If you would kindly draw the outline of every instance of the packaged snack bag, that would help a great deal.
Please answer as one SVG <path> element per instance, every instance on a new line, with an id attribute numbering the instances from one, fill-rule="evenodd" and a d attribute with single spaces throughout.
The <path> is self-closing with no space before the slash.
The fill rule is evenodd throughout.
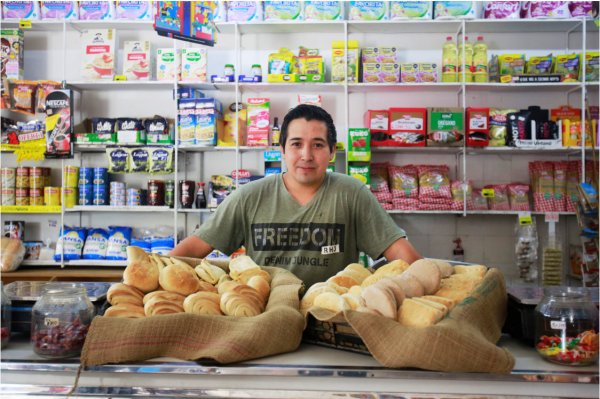
<path id="1" fill-rule="evenodd" d="M 41 1 L 40 10 L 42 20 L 74 20 L 79 19 L 79 9 L 78 2 L 72 1 Z"/>
<path id="2" fill-rule="evenodd" d="M 512 183 L 507 186 L 510 205 L 510 210 L 521 211 L 530 211 L 529 198 L 529 185 L 520 183 Z"/>
<path id="3" fill-rule="evenodd" d="M 4 19 L 9 20 L 22 20 L 20 19 L 35 20 L 40 19 L 40 1 L 3 1 L 1 6 L 2 8 L 2 15 Z"/>
<path id="4" fill-rule="evenodd" d="M 116 13 L 114 5 L 114 1 L 79 1 L 79 20 L 109 20 L 114 18 Z"/>
<path id="5" fill-rule="evenodd" d="M 409 198 L 415 200 L 418 198 L 419 183 L 418 176 L 418 171 L 415 166 L 411 165 L 401 166 L 390 165 L 388 169 L 390 186 L 393 198 Z"/>
<path id="6" fill-rule="evenodd" d="M 494 196 L 488 198 L 489 210 L 502 211 L 510 210 L 509 197 L 508 199 L 507 185 L 500 184 L 498 185 L 488 185 L 483 188 L 494 190 Z"/>
<path id="7" fill-rule="evenodd" d="M 569 1 L 569 10 L 572 18 L 580 17 L 593 18 L 592 1 Z"/>
<path id="8" fill-rule="evenodd" d="M 452 199 L 451 210 L 464 210 L 464 200 L 466 196 L 466 209 L 471 211 L 474 207 L 473 201 L 472 199 L 473 189 L 471 181 L 452 181 L 451 183 Z"/>
<path id="9" fill-rule="evenodd" d="M 580 54 L 562 54 L 556 56 L 556 60 L 555 65 L 554 72 L 562 75 L 562 82 L 575 82 L 579 81 L 580 63 Z"/>
<path id="10" fill-rule="evenodd" d="M 552 71 L 554 58 L 553 58 L 552 54 L 545 56 L 533 56 L 528 59 L 526 65 L 526 73 L 535 75 L 542 74 L 547 74 Z"/>
<path id="11" fill-rule="evenodd" d="M 507 145 L 508 127 L 508 114 L 513 113 L 518 111 L 514 109 L 490 109 L 490 123 L 489 134 L 490 138 L 489 147 L 501 147 Z"/>
<path id="12" fill-rule="evenodd" d="M 449 169 L 447 165 L 418 165 L 417 167 L 419 179 L 419 200 L 426 203 L 427 199 L 439 198 L 451 201 L 452 197 L 449 175 Z"/>
<path id="13" fill-rule="evenodd" d="M 481 189 L 473 189 L 472 197 L 473 203 L 473 210 L 485 211 L 489 210 L 487 198 L 483 196 L 482 191 Z"/>
<path id="14" fill-rule="evenodd" d="M 598 82 L 600 75 L 600 52 L 585 52 L 585 76 L 586 82 Z"/>

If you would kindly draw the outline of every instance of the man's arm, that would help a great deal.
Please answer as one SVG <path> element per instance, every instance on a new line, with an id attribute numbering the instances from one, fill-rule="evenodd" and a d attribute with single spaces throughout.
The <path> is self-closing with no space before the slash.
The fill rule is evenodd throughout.
<path id="1" fill-rule="evenodd" d="M 180 242 L 170 253 L 171 256 L 181 256 L 199 258 L 203 258 L 207 256 L 213 249 L 213 247 L 200 238 L 194 235 L 191 235 Z"/>
<path id="2" fill-rule="evenodd" d="M 394 242 L 385 250 L 383 254 L 388 261 L 399 259 L 403 260 L 410 264 L 419 259 L 422 259 L 422 257 L 418 252 L 406 238 L 400 238 Z"/>

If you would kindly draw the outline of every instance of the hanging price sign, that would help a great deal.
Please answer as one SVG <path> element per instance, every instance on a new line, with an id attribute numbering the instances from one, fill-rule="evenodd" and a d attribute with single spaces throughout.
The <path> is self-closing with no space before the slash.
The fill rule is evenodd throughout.
<path id="1" fill-rule="evenodd" d="M 532 220 L 531 213 L 529 212 L 519 212 L 518 215 L 519 224 L 522 225 L 530 225 L 532 224 Z"/>
<path id="2" fill-rule="evenodd" d="M 545 222 L 549 223 L 550 222 L 558 222 L 559 218 L 559 214 L 556 212 L 548 212 L 546 213 L 545 214 Z"/>
<path id="3" fill-rule="evenodd" d="M 32 28 L 32 24 L 30 20 L 20 20 L 19 23 L 19 28 L 24 29 L 30 29 Z"/>
<path id="4" fill-rule="evenodd" d="M 494 198 L 495 196 L 495 190 L 492 188 L 483 188 L 482 191 L 482 196 L 486 198 Z"/>

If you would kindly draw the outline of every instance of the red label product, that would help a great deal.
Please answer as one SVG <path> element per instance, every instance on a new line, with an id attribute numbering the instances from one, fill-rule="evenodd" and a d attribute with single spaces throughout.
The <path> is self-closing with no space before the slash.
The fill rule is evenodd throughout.
<path id="1" fill-rule="evenodd" d="M 392 146 L 426 146 L 427 116 L 427 108 L 390 108 L 389 113 L 390 117 L 389 130 L 389 139 L 385 145 Z"/>
<path id="2" fill-rule="evenodd" d="M 470 147 L 483 147 L 489 145 L 489 116 L 490 112 L 489 108 L 477 108 L 469 107 L 466 111 L 466 116 L 467 138 L 466 145 Z"/>

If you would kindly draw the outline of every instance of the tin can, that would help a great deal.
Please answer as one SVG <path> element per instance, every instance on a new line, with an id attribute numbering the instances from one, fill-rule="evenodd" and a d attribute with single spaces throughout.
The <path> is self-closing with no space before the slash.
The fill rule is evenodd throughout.
<path id="1" fill-rule="evenodd" d="M 40 196 L 36 197 L 30 197 L 30 205 L 33 206 L 43 206 L 44 204 L 44 198 L 43 196 Z"/>
<path id="2" fill-rule="evenodd" d="M 63 187 L 62 192 L 62 203 L 64 204 L 65 208 L 70 208 L 74 207 L 77 203 L 77 190 L 76 188 L 68 187 Z"/>
<path id="3" fill-rule="evenodd" d="M 12 206 L 16 204 L 15 188 L 2 188 L 0 193 L 1 197 L 1 205 L 4 206 Z"/>
<path id="4" fill-rule="evenodd" d="M 175 181 L 173 180 L 168 180 L 166 181 L 165 190 L 165 205 L 166 205 L 172 208 L 174 206 L 175 192 Z"/>
<path id="5" fill-rule="evenodd" d="M 4 229 L 3 236 L 10 238 L 18 239 L 22 241 L 24 240 L 24 235 L 25 221 L 5 221 L 4 225 Z"/>
<path id="6" fill-rule="evenodd" d="M 108 184 L 108 169 L 106 168 L 94 168 L 93 171 L 93 184 L 96 185 L 103 185 Z"/>
<path id="7" fill-rule="evenodd" d="M 141 189 L 131 188 L 127 190 L 126 202 L 127 206 L 137 206 L 141 205 Z"/>
<path id="8" fill-rule="evenodd" d="M 4 189 L 8 189 L 12 188 L 13 189 L 15 188 L 16 178 L 16 172 L 15 168 L 11 168 L 5 167 L 7 168 L 2 168 L 0 169 L 0 173 L 1 187 Z"/>
<path id="9" fill-rule="evenodd" d="M 17 167 L 16 170 L 16 178 L 15 187 L 18 188 L 25 188 L 25 189 L 29 188 L 29 167 Z"/>
<path id="10" fill-rule="evenodd" d="M 50 186 L 51 184 L 51 169 L 48 167 L 43 167 L 44 186 Z"/>
<path id="11" fill-rule="evenodd" d="M 30 170 L 30 188 L 35 189 L 41 189 L 43 188 L 45 183 L 44 174 L 44 168 L 38 167 L 32 167 Z"/>
<path id="12" fill-rule="evenodd" d="M 64 168 L 64 174 L 63 187 L 68 188 L 75 188 L 78 186 L 79 178 L 79 167 L 70 165 L 66 165 Z"/>
<path id="13" fill-rule="evenodd" d="M 165 203 L 165 186 L 163 180 L 148 180 L 148 205 L 155 206 L 163 206 Z"/>
<path id="14" fill-rule="evenodd" d="M 60 204 L 60 189 L 61 188 L 57 187 L 46 186 L 44 189 L 44 202 L 46 206 L 59 206 Z"/>
<path id="15" fill-rule="evenodd" d="M 25 196 L 23 197 L 16 197 L 15 200 L 15 205 L 20 206 L 29 206 L 30 204 L 30 198 L 29 196 Z"/>
<path id="16" fill-rule="evenodd" d="M 82 186 L 80 186 L 79 193 L 79 205 L 92 205 L 93 203 L 93 191 L 90 184 L 89 189 L 82 189 Z"/>
<path id="17" fill-rule="evenodd" d="M 43 188 L 30 188 L 29 191 L 29 196 L 33 198 L 34 197 L 39 197 L 43 198 L 44 192 Z"/>
<path id="18" fill-rule="evenodd" d="M 79 180 L 78 184 L 81 186 L 82 185 L 93 185 L 94 170 L 93 168 L 85 167 L 81 167 L 79 171 Z"/>

